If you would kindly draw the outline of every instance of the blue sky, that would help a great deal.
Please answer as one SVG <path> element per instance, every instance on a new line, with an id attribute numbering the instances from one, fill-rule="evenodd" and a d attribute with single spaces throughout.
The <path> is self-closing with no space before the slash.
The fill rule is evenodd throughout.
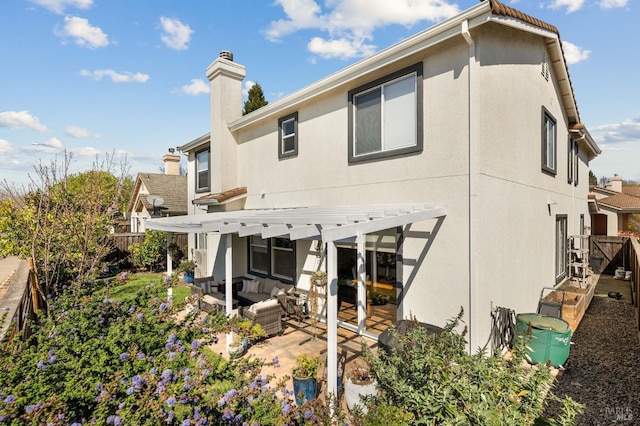
<path id="1" fill-rule="evenodd" d="M 0 180 L 25 184 L 39 161 L 47 162 L 60 157 L 65 149 L 73 155 L 71 173 L 88 169 L 94 160 L 102 161 L 107 153 L 119 160 L 126 156 L 130 174 L 159 171 L 164 152 L 207 133 L 209 124 L 209 96 L 205 70 L 222 50 L 232 50 L 235 61 L 247 67 L 246 89 L 256 80 L 262 87 L 268 101 L 274 101 L 367 56 L 474 5 L 478 1 L 416 0 L 67 0 L 7 0 L 0 7 Z M 597 177 L 619 175 L 626 179 L 640 181 L 640 85 L 637 80 L 639 70 L 640 14 L 636 0 L 506 0 L 502 2 L 559 28 L 581 118 L 604 152 L 590 164 Z"/>

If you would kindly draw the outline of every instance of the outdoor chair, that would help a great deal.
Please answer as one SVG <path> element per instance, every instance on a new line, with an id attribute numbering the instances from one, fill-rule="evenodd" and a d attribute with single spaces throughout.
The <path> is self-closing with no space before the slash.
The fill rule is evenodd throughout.
<path id="1" fill-rule="evenodd" d="M 240 307 L 239 312 L 240 316 L 251 321 L 255 324 L 260 324 L 269 337 L 276 334 L 281 334 L 283 329 L 282 326 L 281 319 L 283 312 L 281 305 L 276 298 L 267 301 L 256 303 L 248 307 Z"/>

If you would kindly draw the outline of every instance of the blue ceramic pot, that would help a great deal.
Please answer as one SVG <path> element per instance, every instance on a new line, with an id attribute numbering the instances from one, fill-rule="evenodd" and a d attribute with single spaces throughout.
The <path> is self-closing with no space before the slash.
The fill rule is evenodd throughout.
<path id="1" fill-rule="evenodd" d="M 193 283 L 194 281 L 194 271 L 185 271 L 183 277 L 184 282 L 187 283 Z"/>
<path id="2" fill-rule="evenodd" d="M 293 381 L 295 398 L 297 405 L 301 405 L 305 401 L 314 399 L 316 396 L 316 378 L 299 378 L 293 377 Z"/>

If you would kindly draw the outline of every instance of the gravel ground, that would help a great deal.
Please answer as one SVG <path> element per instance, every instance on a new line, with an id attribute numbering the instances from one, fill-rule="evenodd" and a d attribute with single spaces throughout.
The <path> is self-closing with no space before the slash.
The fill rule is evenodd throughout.
<path id="1" fill-rule="evenodd" d="M 627 301 L 613 299 L 596 295 L 592 301 L 573 337 L 568 360 L 563 373 L 559 378 L 553 392 L 558 396 L 568 395 L 585 406 L 584 414 L 578 417 L 575 425 L 640 425 L 640 345 L 635 324 L 635 308 Z M 553 403 L 546 412 L 551 415 L 560 408 Z"/>

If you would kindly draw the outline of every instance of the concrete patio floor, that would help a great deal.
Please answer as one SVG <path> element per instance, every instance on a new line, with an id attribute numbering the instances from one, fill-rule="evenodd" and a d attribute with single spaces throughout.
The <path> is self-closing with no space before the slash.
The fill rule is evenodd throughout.
<path id="1" fill-rule="evenodd" d="M 267 365 L 263 370 L 264 374 L 274 374 L 278 379 L 286 375 L 290 376 L 297 356 L 303 354 L 320 356 L 322 363 L 322 369 L 319 373 L 320 378 L 327 376 L 324 370 L 327 354 L 327 344 L 326 325 L 318 320 L 314 330 L 314 326 L 309 318 L 299 321 L 290 318 L 286 320 L 283 317 L 283 333 L 271 337 L 251 346 L 243 357 L 251 356 L 264 359 L 270 363 L 276 356 L 279 362 L 277 367 Z M 342 372 L 348 370 L 354 364 L 363 365 L 361 342 L 365 342 L 375 353 L 378 347 L 378 342 L 338 327 L 338 353 L 345 356 L 345 367 Z M 225 338 L 222 335 L 218 343 L 210 346 L 213 351 L 228 359 Z M 322 380 L 319 380 L 318 396 L 323 396 L 326 389 Z M 287 389 L 293 392 L 293 384 L 291 378 L 287 382 Z"/>

